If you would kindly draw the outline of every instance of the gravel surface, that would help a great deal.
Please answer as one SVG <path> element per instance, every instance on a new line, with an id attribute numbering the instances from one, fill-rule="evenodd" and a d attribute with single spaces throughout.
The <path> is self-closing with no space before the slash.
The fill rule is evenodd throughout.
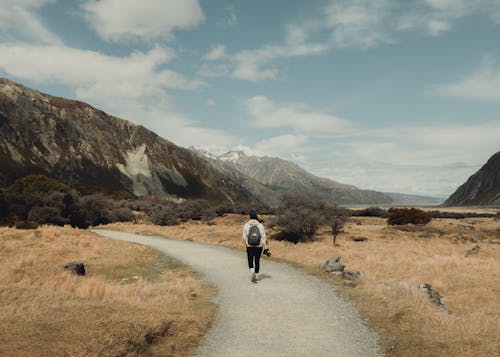
<path id="1" fill-rule="evenodd" d="M 348 302 L 337 297 L 333 286 L 288 265 L 271 261 L 266 258 L 261 259 L 261 278 L 257 284 L 251 283 L 244 252 L 219 246 L 172 240 L 157 236 L 133 234 L 106 230 L 92 230 L 97 234 L 107 237 L 147 245 L 179 259 L 202 273 L 203 278 L 217 286 L 219 293 L 215 301 L 220 307 L 218 316 L 214 324 L 205 337 L 198 351 L 198 356 L 315 356 L 336 356 L 340 357 L 355 356 L 381 356 L 376 334 L 369 330 L 363 323 L 356 309 Z"/>

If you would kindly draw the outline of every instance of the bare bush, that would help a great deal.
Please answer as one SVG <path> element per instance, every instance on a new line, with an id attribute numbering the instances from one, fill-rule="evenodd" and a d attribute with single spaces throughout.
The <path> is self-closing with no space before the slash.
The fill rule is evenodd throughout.
<path id="1" fill-rule="evenodd" d="M 351 215 L 353 216 L 372 217 L 377 217 L 388 218 L 390 214 L 388 211 L 379 207 L 370 207 L 360 210 L 355 210 L 351 211 Z"/>
<path id="2" fill-rule="evenodd" d="M 415 208 L 401 208 L 397 209 L 390 210 L 390 215 L 387 221 L 388 225 L 399 225 L 414 224 L 423 225 L 427 224 L 431 221 L 431 217 L 423 211 Z"/>
<path id="3" fill-rule="evenodd" d="M 346 216 L 342 216 L 338 215 L 340 216 L 336 216 L 331 220 L 331 224 L 330 222 L 333 238 L 333 244 L 335 247 L 336 243 L 336 238 L 339 234 L 343 232 L 343 230 L 346 220 Z"/>
<path id="4" fill-rule="evenodd" d="M 311 241 L 315 233 L 320 226 L 329 224 L 333 216 L 341 215 L 341 210 L 327 204 L 319 198 L 303 194 L 293 193 L 295 194 L 285 194 L 283 197 L 283 207 L 278 211 L 277 220 L 277 225 L 281 227 L 282 231 L 274 238 L 280 240 L 286 240 L 295 243 L 302 241 Z"/>
<path id="5" fill-rule="evenodd" d="M 179 220 L 176 208 L 170 205 L 166 205 L 161 209 L 154 213 L 151 217 L 151 222 L 157 225 L 164 226 L 171 226 L 179 224 Z"/>

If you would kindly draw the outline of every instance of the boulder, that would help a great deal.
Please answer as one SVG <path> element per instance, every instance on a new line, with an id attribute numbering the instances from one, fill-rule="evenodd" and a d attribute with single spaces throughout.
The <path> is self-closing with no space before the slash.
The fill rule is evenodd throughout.
<path id="1" fill-rule="evenodd" d="M 368 238 L 366 237 L 352 237 L 351 240 L 355 242 L 364 242 L 368 241 Z"/>
<path id="2" fill-rule="evenodd" d="M 445 304 L 442 296 L 436 291 L 432 288 L 431 284 L 424 283 L 419 285 L 419 290 L 423 292 L 426 292 L 433 303 L 434 303 L 439 307 L 447 312 L 447 308 Z"/>
<path id="3" fill-rule="evenodd" d="M 322 265 L 322 269 L 329 273 L 336 272 L 343 272 L 345 267 L 345 266 L 340 263 L 339 262 L 339 261 L 341 257 L 339 256 L 333 256 L 335 257 L 331 257 Z"/>
<path id="4" fill-rule="evenodd" d="M 79 262 L 71 262 L 64 265 L 64 269 L 74 275 L 83 276 L 87 275 L 86 274 L 85 268 L 83 263 Z"/>
<path id="5" fill-rule="evenodd" d="M 472 249 L 468 250 L 466 254 L 465 253 L 465 257 L 469 257 L 470 256 L 478 253 L 480 249 L 480 246 L 479 245 L 475 245 Z"/>
<path id="6" fill-rule="evenodd" d="M 359 271 L 354 270 L 352 271 L 344 271 L 344 279 L 353 280 L 359 279 L 361 276 L 361 272 Z"/>

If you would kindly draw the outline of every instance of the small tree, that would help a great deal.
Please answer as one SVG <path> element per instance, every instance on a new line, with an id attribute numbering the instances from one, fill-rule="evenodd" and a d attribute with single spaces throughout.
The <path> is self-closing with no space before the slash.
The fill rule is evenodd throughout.
<path id="1" fill-rule="evenodd" d="M 343 228 L 347 219 L 343 216 L 336 216 L 332 219 L 331 224 L 331 226 L 333 238 L 333 245 L 336 246 L 336 239 L 337 235 L 343 232 Z"/>
<path id="2" fill-rule="evenodd" d="M 342 215 L 340 210 L 326 203 L 319 197 L 298 193 L 288 193 L 283 195 L 283 205 L 278 211 L 276 222 L 282 231 L 274 237 L 279 240 L 286 240 L 295 243 L 302 241 L 311 241 L 315 233 L 320 226 L 327 225 L 331 222 L 331 217 Z"/>

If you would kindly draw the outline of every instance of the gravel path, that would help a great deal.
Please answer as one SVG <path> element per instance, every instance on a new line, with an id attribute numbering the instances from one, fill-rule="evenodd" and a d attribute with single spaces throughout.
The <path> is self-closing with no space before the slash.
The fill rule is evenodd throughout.
<path id="1" fill-rule="evenodd" d="M 377 344 L 377 336 L 363 324 L 358 313 L 351 304 L 337 297 L 331 285 L 286 264 L 273 262 L 265 258 L 261 260 L 261 269 L 262 279 L 256 284 L 251 283 L 244 252 L 219 246 L 201 244 L 192 242 L 171 240 L 156 236 L 132 234 L 106 230 L 93 230 L 93 232 L 106 237 L 138 243 L 157 249 L 186 263 L 202 273 L 204 279 L 215 284 L 220 291 L 215 301 L 221 307 L 214 325 L 206 335 L 198 352 L 199 356 L 314 356 L 336 356 L 340 357 L 355 356 L 378 356 L 382 355 Z"/>

